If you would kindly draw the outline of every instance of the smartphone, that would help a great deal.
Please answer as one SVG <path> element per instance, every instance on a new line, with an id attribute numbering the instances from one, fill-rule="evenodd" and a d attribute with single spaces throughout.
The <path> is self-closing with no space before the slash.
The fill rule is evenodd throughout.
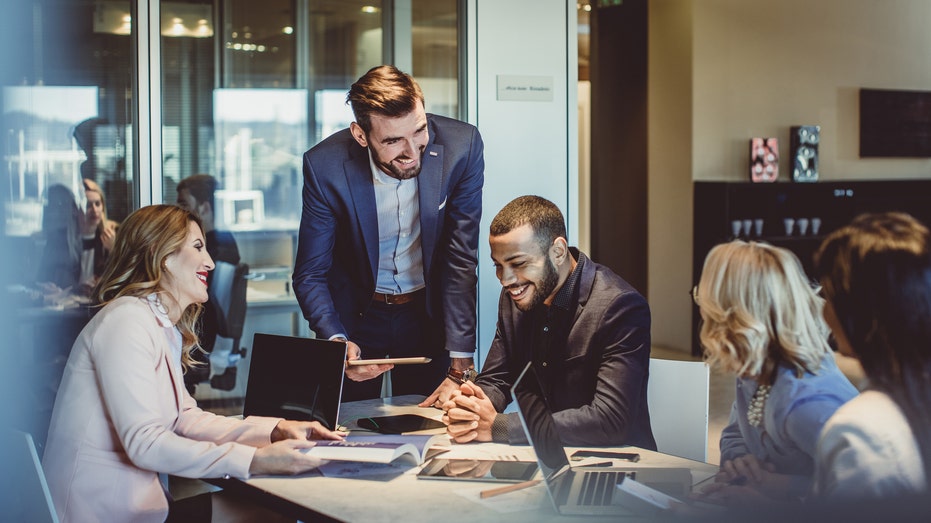
<path id="1" fill-rule="evenodd" d="M 641 456 L 637 453 L 632 453 L 596 450 L 579 450 L 570 455 L 570 459 L 573 461 L 579 461 L 585 458 L 594 457 L 628 461 L 633 462 L 638 462 Z"/>

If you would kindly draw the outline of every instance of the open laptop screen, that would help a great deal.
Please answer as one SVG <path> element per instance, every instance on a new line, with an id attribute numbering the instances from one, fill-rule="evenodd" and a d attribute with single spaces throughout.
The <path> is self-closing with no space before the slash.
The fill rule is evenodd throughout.
<path id="1" fill-rule="evenodd" d="M 256 415 L 307 421 L 318 421 L 330 429 L 335 429 L 337 425 L 346 356 L 346 344 L 342 342 L 256 333 L 253 342 L 249 375 L 243 410 L 243 416 Z"/>
<path id="2" fill-rule="evenodd" d="M 524 370 L 515 382 L 512 388 L 512 394 L 518 405 L 519 412 L 522 417 L 528 433 L 528 439 L 538 457 L 545 476 L 549 477 L 552 473 L 560 470 L 569 464 L 562 441 L 558 434 L 554 419 L 546 402 L 537 374 L 534 369 L 532 363 L 528 363 Z"/>

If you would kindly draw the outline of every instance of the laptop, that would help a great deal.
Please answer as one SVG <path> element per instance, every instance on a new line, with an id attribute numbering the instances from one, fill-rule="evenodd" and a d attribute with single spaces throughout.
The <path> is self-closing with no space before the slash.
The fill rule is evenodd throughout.
<path id="1" fill-rule="evenodd" d="M 331 430 L 337 428 L 347 349 L 345 342 L 257 333 L 253 339 L 250 367 L 243 409 L 243 416 L 255 415 L 275 417 L 305 421 L 318 421 Z"/>
<path id="2" fill-rule="evenodd" d="M 557 512 L 564 515 L 634 515 L 633 511 L 618 504 L 612 504 L 614 493 L 618 484 L 629 478 L 670 495 L 681 498 L 687 495 L 691 487 L 691 471 L 686 468 L 656 468 L 636 466 L 587 468 L 583 467 L 571 468 L 551 412 L 547 404 L 537 374 L 529 362 L 514 384 L 511 392 L 527 438 L 534 450 L 550 498 Z"/>

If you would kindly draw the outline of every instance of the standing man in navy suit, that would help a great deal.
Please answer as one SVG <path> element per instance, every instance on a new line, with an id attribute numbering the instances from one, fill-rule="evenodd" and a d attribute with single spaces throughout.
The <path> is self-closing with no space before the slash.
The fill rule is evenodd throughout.
<path id="1" fill-rule="evenodd" d="M 413 78 L 390 65 L 373 68 L 352 85 L 347 97 L 357 121 L 314 146 L 304 156 L 303 208 L 293 286 L 305 318 L 318 337 L 347 341 L 348 359 L 419 356 L 432 357 L 431 364 L 401 365 L 392 370 L 392 394 L 438 395 L 437 406 L 475 372 L 473 356 L 476 344 L 477 253 L 484 171 L 483 142 L 475 126 L 425 112 L 423 92 Z M 378 398 L 382 381 L 374 379 L 393 367 L 389 365 L 347 366 L 343 401 Z"/>

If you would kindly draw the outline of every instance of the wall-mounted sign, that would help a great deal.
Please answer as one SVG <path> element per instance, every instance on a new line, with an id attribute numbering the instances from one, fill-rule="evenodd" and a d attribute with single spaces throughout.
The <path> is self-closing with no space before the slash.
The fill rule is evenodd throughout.
<path id="1" fill-rule="evenodd" d="M 931 157 L 931 91 L 914 91 L 867 89 L 860 89 L 860 157 L 902 157 L 925 158 Z"/>
<path id="2" fill-rule="evenodd" d="M 553 76 L 529 76 L 507 75 L 497 75 L 497 100 L 502 101 L 553 101 Z"/>

